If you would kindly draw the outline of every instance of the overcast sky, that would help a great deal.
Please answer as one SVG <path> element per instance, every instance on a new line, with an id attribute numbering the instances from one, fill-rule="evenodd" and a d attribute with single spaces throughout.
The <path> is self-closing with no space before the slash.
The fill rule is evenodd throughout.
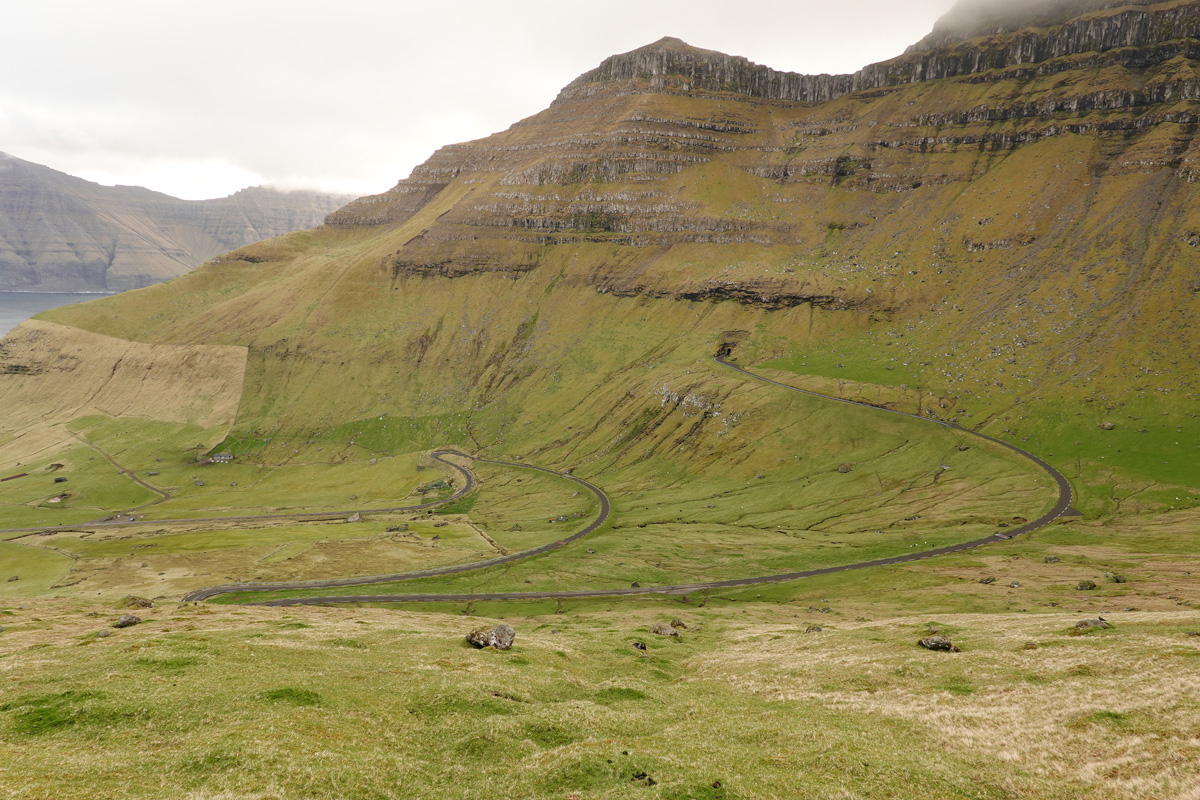
<path id="1" fill-rule="evenodd" d="M 845 73 L 897 55 L 926 33 L 955 0 L 610 0 L 582 3 L 565 0 L 174 0 L 39 0 L 7 3 L 0 21 L 0 151 L 99 182 L 141 185 L 190 199 L 224 196 L 246 186 L 262 184 L 363 194 L 385 191 L 443 144 L 481 138 L 545 108 L 566 84 L 607 57 L 670 36 L 786 71 Z"/>

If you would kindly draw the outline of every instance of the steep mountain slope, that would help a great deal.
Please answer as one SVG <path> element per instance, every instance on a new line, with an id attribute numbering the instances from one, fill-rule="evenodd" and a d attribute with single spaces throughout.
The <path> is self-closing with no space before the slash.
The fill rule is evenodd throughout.
<path id="1" fill-rule="evenodd" d="M 246 189 L 223 199 L 189 202 L 137 187 L 105 187 L 0 153 L 0 290 L 53 291 L 121 291 L 175 278 L 214 256 L 246 244 L 319 224 L 323 216 L 351 198 L 310 192 L 280 192 L 263 188 Z"/>
<path id="2" fill-rule="evenodd" d="M 846 461 L 877 465 L 863 494 L 936 476 L 937 491 L 975 499 L 942 521 L 958 526 L 1002 493 L 1036 514 L 1045 499 L 1031 483 L 1018 492 L 978 464 L 955 471 L 955 441 L 916 455 L 904 449 L 925 434 L 792 402 L 716 370 L 709 356 L 731 346 L 744 363 L 774 359 L 798 383 L 944 417 L 1022 442 L 1071 473 L 1089 515 L 1197 503 L 1196 311 L 1200 296 L 1200 142 L 1200 2 L 1094 3 L 1049 28 L 1007 23 L 966 41 L 956 37 L 849 76 L 792 76 L 669 39 L 613 59 L 569 85 L 549 109 L 485 140 L 444 148 L 388 193 L 359 200 L 330 215 L 324 228 L 242 248 L 170 284 L 45 315 L 41 318 L 103 336 L 156 345 L 247 349 L 242 401 L 228 446 L 267 462 L 291 458 L 282 439 L 367 442 L 375 452 L 403 452 L 450 444 L 575 468 L 636 492 L 754 480 L 777 486 L 807 485 Z M 27 326 L 5 340 L 0 388 L 30 398 L 82 373 L 74 363 L 46 364 Z M 861 510 L 858 524 L 878 528 L 876 511 Z"/>

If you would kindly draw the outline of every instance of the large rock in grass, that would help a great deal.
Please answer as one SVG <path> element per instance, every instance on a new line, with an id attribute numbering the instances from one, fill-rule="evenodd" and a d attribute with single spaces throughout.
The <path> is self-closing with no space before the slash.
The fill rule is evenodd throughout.
<path id="1" fill-rule="evenodd" d="M 927 650 L 945 652 L 951 652 L 955 653 L 960 652 L 959 648 L 953 645 L 950 639 L 946 636 L 942 634 L 937 634 L 920 640 L 919 645 Z"/>
<path id="2" fill-rule="evenodd" d="M 127 628 L 141 623 L 143 621 L 138 617 L 131 614 L 122 614 L 114 625 L 117 628 Z"/>
<path id="3" fill-rule="evenodd" d="M 501 624 L 490 628 L 475 629 L 466 637 L 468 642 L 475 647 L 480 649 L 491 648 L 498 650 L 509 650 L 513 645 L 515 638 L 515 630 L 506 624 Z"/>
<path id="4" fill-rule="evenodd" d="M 1076 623 L 1074 627 L 1074 632 L 1078 634 L 1085 634 L 1094 630 L 1109 629 L 1113 626 L 1102 618 L 1082 620 Z"/>
<path id="5" fill-rule="evenodd" d="M 650 630 L 651 633 L 658 636 L 681 638 L 681 636 L 678 630 L 670 625 L 661 622 L 655 624 Z"/>

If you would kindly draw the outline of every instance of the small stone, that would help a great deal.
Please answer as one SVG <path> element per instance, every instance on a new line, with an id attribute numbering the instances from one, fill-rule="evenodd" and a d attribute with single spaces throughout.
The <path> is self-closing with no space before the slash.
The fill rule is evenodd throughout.
<path id="1" fill-rule="evenodd" d="M 17 575 L 13 575 L 7 579 L 7 582 L 14 582 L 19 580 L 19 576 Z"/>
<path id="2" fill-rule="evenodd" d="M 1102 618 L 1082 620 L 1075 624 L 1074 628 L 1076 632 L 1083 633 L 1089 632 L 1096 629 L 1108 629 L 1112 627 L 1107 621 Z"/>
<path id="3" fill-rule="evenodd" d="M 111 631 L 107 630 L 101 630 L 96 633 L 96 638 L 105 638 L 109 637 L 113 635 Z"/>
<path id="4" fill-rule="evenodd" d="M 1106 577 L 1114 583 L 1118 584 L 1122 584 L 1127 583 L 1127 578 L 1122 575 L 1109 573 Z"/>
<path id="5" fill-rule="evenodd" d="M 586 552 L 588 553 L 586 554 L 594 554 L 595 552 L 596 551 L 592 548 L 587 548 Z"/>
<path id="6" fill-rule="evenodd" d="M 820 633 L 823 632 L 823 628 L 818 625 L 810 625 L 805 631 L 806 634 Z"/>
<path id="7" fill-rule="evenodd" d="M 640 588 L 640 583 L 639 583 L 635 581 L 631 583 L 631 588 Z"/>
<path id="8" fill-rule="evenodd" d="M 675 618 L 670 623 L 673 628 L 684 630 L 687 630 L 687 626 L 684 622 L 677 618 Z"/>
<path id="9" fill-rule="evenodd" d="M 129 608 L 138 608 L 149 609 L 154 607 L 154 601 L 145 598 L 130 595 L 125 598 L 125 606 Z"/>
<path id="10" fill-rule="evenodd" d="M 1094 581 L 1088 580 L 1082 580 L 1078 582 L 1076 589 L 1080 591 L 1089 591 L 1097 589 L 1097 585 Z"/>
<path id="11" fill-rule="evenodd" d="M 515 629 L 504 623 L 491 628 L 476 629 L 466 636 L 468 642 L 477 648 L 482 649 L 490 647 L 499 650 L 509 650 L 512 646 L 515 639 Z"/>
<path id="12" fill-rule="evenodd" d="M 141 623 L 143 621 L 138 617 L 131 614 L 122 614 L 114 625 L 117 628 L 127 628 Z"/>
<path id="13" fill-rule="evenodd" d="M 347 523 L 357 523 L 362 522 L 362 515 L 359 513 L 355 513 L 347 518 Z"/>
<path id="14" fill-rule="evenodd" d="M 1021 583 L 1017 581 L 1014 581 L 1009 584 L 1010 588 L 1021 588 Z"/>
<path id="15" fill-rule="evenodd" d="M 853 468 L 853 464 L 849 463 L 843 463 L 836 468 L 836 471 L 841 474 L 847 474 L 851 473 Z"/>
<path id="16" fill-rule="evenodd" d="M 979 580 L 979 583 L 983 585 L 990 585 L 996 582 L 996 578 L 992 577 L 988 577 Z"/>
<path id="17" fill-rule="evenodd" d="M 1108 421 L 1101 423 L 1100 428 L 1104 430 L 1109 431 L 1115 430 L 1116 426 L 1115 423 Z"/>
<path id="18" fill-rule="evenodd" d="M 932 651 L 949 652 L 960 652 L 959 648 L 953 645 L 951 641 L 947 636 L 939 634 L 921 639 L 919 645 L 924 648 Z"/>
<path id="19" fill-rule="evenodd" d="M 1044 562 L 1048 564 L 1053 563 L 1059 563 L 1061 559 L 1057 556 L 1052 555 L 1048 555 L 1044 557 Z"/>
<path id="20" fill-rule="evenodd" d="M 635 641 L 632 645 L 633 648 L 640 651 L 647 651 L 647 645 L 641 642 Z"/>
<path id="21" fill-rule="evenodd" d="M 204 481 L 197 478 L 193 481 L 194 485 L 198 487 L 202 487 L 205 485 Z"/>
<path id="22" fill-rule="evenodd" d="M 651 627 L 650 632 L 657 636 L 681 638 L 679 631 L 667 624 L 660 622 Z"/>

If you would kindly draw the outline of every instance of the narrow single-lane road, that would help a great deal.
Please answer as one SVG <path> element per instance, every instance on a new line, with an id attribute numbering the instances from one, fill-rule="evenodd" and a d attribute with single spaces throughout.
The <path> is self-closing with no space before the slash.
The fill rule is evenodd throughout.
<path id="1" fill-rule="evenodd" d="M 307 520 L 327 518 L 332 519 L 341 518 L 355 514 L 378 514 L 410 512 L 434 508 L 463 497 L 475 488 L 475 478 L 470 471 L 443 458 L 448 455 L 467 458 L 472 458 L 456 451 L 438 451 L 432 454 L 432 458 L 456 470 L 464 477 L 465 483 L 464 487 L 449 497 L 417 505 L 392 508 L 374 508 L 309 512 L 187 518 L 173 519 L 114 520 L 104 519 L 67 525 L 0 529 L 0 534 L 24 532 L 35 533 L 47 533 L 73 531 L 83 528 L 124 527 L 201 523 L 241 522 L 271 520 Z M 117 516 L 131 512 L 126 510 Z"/>
<path id="2" fill-rule="evenodd" d="M 559 600 L 654 595 L 680 595 L 709 590 L 716 590 L 785 582 L 839 573 L 915 562 L 940 556 L 963 552 L 1004 541 L 1035 531 L 1052 523 L 1069 510 L 1073 501 L 1073 490 L 1066 477 L 1046 461 L 1012 444 L 943 420 L 933 419 L 842 398 L 833 397 L 802 389 L 758 375 L 732 363 L 722 354 L 716 358 L 717 362 L 752 379 L 798 393 L 935 424 L 1000 445 L 1033 462 L 1055 481 L 1059 497 L 1051 510 L 1037 520 L 1010 531 L 955 545 L 859 563 L 767 576 L 666 586 L 551 592 L 514 592 L 455 594 L 413 594 L 305 597 L 267 601 L 250 605 L 281 606 L 373 602 L 453 602 L 531 600 Z"/>
<path id="3" fill-rule="evenodd" d="M 607 495 L 597 486 L 567 473 L 519 463 L 477 458 L 453 451 L 438 451 L 433 457 L 460 470 L 469 477 L 468 487 L 453 497 L 458 498 L 474 487 L 474 480 L 469 471 L 445 460 L 442 456 L 452 455 L 490 464 L 533 470 L 567 479 L 585 488 L 594 494 L 599 502 L 599 514 L 589 525 L 569 537 L 531 549 L 488 560 L 427 570 L 376 576 L 279 583 L 251 583 L 223 585 L 199 589 L 184 596 L 183 601 L 198 601 L 228 593 L 340 588 L 344 587 L 396 582 L 421 578 L 458 574 L 506 564 L 551 552 L 579 540 L 601 527 L 607 520 L 611 512 L 611 504 Z M 450 498 L 410 509 L 415 510 L 449 502 L 454 498 Z"/>

